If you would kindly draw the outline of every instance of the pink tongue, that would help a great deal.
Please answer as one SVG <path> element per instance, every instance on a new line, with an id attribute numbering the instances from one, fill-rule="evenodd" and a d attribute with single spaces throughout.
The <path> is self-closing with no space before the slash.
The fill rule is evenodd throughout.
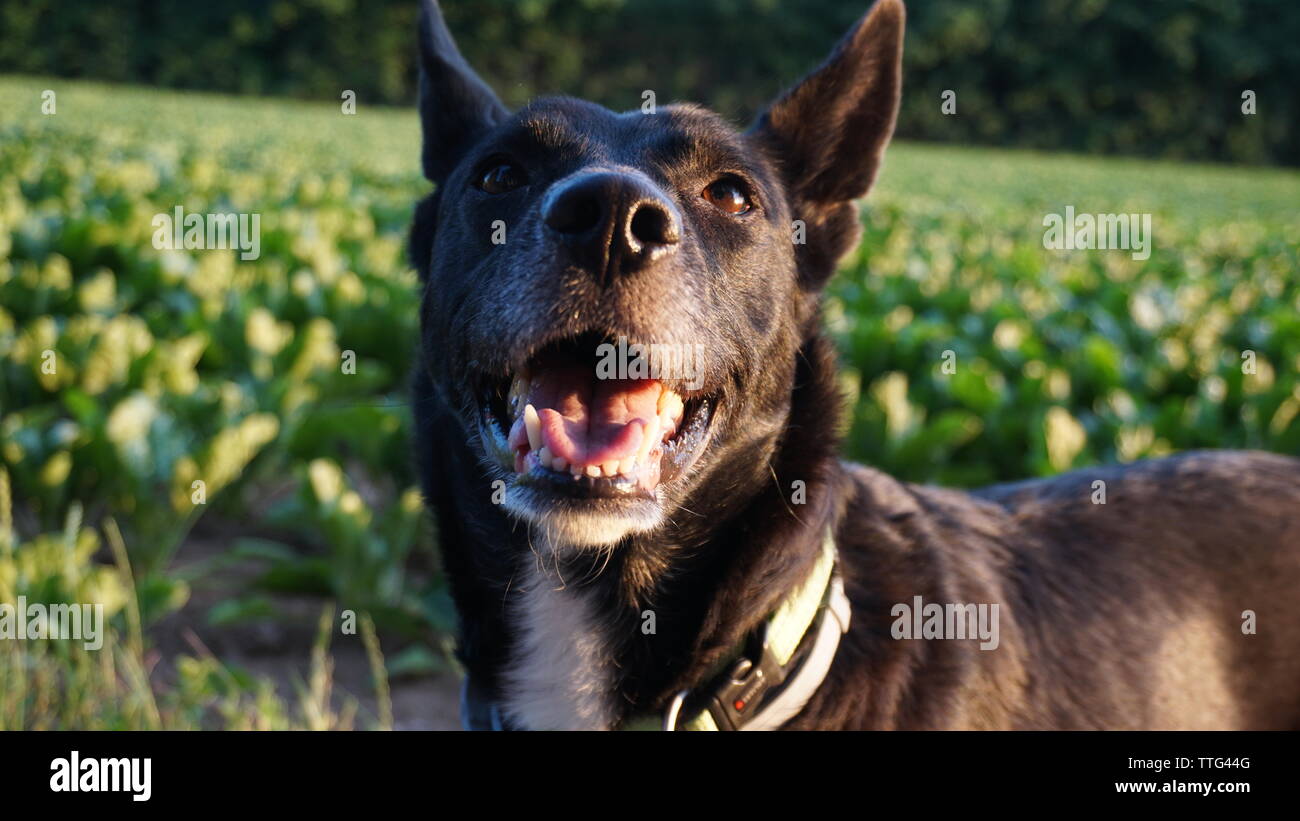
<path id="1" fill-rule="evenodd" d="M 523 402 L 533 405 L 539 414 L 543 443 L 555 457 L 562 458 L 571 465 L 599 465 L 633 459 L 641 449 L 645 426 L 657 418 L 661 388 L 658 380 L 596 380 L 591 366 L 563 366 L 545 369 L 533 379 L 531 391 Z"/>

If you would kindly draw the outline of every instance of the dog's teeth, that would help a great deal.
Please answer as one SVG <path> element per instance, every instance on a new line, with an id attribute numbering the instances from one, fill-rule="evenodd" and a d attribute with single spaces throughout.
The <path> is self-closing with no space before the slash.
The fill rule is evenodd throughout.
<path id="1" fill-rule="evenodd" d="M 643 427 L 643 440 L 637 453 L 635 461 L 639 463 L 644 462 L 652 449 L 658 446 L 661 440 L 660 433 L 660 422 L 658 417 L 654 417 Z"/>
<path id="2" fill-rule="evenodd" d="M 582 466 L 575 464 L 570 466 L 570 472 L 574 478 L 578 478 L 582 476 L 584 471 Z"/>
<path id="3" fill-rule="evenodd" d="M 661 437 L 661 441 L 670 437 L 676 432 L 676 421 L 671 417 L 662 413 L 659 417 L 660 427 L 662 432 Z"/>
<path id="4" fill-rule="evenodd" d="M 527 404 L 524 410 L 524 418 L 530 449 L 534 451 L 540 450 L 543 445 L 542 441 L 540 419 L 536 410 L 533 405 Z"/>
<path id="5" fill-rule="evenodd" d="M 565 459 L 555 456 L 551 464 L 552 469 L 559 472 L 567 472 L 569 466 L 567 461 Z"/>
<path id="6" fill-rule="evenodd" d="M 666 391 L 660 398 L 658 413 L 661 420 L 666 418 L 670 423 L 662 426 L 667 429 L 671 428 L 674 432 L 683 414 L 684 404 L 680 396 L 674 392 Z"/>
<path id="7" fill-rule="evenodd" d="M 619 475 L 627 476 L 631 476 L 635 471 L 636 464 L 634 459 L 626 459 L 619 463 Z"/>
<path id="8" fill-rule="evenodd" d="M 544 446 L 537 450 L 537 456 L 539 463 L 543 466 L 550 466 L 553 461 L 553 456 L 549 449 L 545 446 Z"/>
<path id="9" fill-rule="evenodd" d="M 619 472 L 619 461 L 611 461 L 605 463 L 602 467 L 605 476 L 612 477 L 617 476 Z"/>
<path id="10" fill-rule="evenodd" d="M 589 465 L 586 469 L 586 473 L 589 477 L 596 478 L 601 477 L 602 473 L 601 465 Z"/>

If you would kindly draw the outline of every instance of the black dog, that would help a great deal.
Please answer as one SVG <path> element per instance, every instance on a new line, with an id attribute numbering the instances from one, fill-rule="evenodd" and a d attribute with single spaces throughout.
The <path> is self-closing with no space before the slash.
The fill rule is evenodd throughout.
<path id="1" fill-rule="evenodd" d="M 1300 728 L 1300 462 L 1261 453 L 1201 453 L 969 494 L 909 485 L 837 459 L 837 393 L 832 349 L 819 329 L 819 293 L 860 232 L 855 200 L 869 190 L 892 132 L 899 100 L 904 11 L 898 0 L 880 0 L 821 66 L 740 133 L 703 108 L 681 105 L 621 114 L 572 98 L 543 99 L 511 114 L 464 63 L 432 1 L 425 4 L 420 33 L 424 173 L 438 189 L 417 207 L 410 252 L 423 280 L 421 363 L 414 383 L 419 462 L 461 622 L 460 654 L 468 673 L 464 716 L 470 726 L 530 728 L 1151 728 L 1184 727 Z M 656 366 L 650 373 L 608 368 L 624 342 L 635 367 Z M 1094 504 L 1096 480 L 1106 482 L 1106 504 Z"/>

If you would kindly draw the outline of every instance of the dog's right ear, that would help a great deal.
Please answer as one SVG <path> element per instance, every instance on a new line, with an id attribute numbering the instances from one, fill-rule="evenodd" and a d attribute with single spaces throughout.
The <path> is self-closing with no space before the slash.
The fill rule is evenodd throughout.
<path id="1" fill-rule="evenodd" d="M 824 63 L 774 103 L 760 117 L 750 133 L 765 146 L 779 164 L 795 217 L 806 222 L 807 242 L 798 248 L 801 272 L 809 289 L 819 289 L 833 272 L 838 259 L 855 245 L 861 230 L 853 200 L 866 194 L 876 177 L 885 147 L 893 133 L 900 100 L 904 13 L 902 0 L 877 0 L 867 14 L 845 36 Z"/>
<path id="2" fill-rule="evenodd" d="M 434 183 L 441 183 L 456 165 L 469 147 L 485 132 L 508 115 L 508 111 L 493 92 L 471 69 L 458 50 L 435 0 L 423 0 L 419 24 L 420 75 L 419 80 L 419 106 L 423 135 L 422 163 L 425 176 Z"/>

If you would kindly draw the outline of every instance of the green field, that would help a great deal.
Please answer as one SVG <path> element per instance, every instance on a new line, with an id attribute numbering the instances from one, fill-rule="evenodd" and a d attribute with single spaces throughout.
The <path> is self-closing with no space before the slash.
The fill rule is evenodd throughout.
<path id="1" fill-rule="evenodd" d="M 387 663 L 410 676 L 441 669 L 450 620 L 447 598 L 433 567 L 437 540 L 421 511 L 410 461 L 405 383 L 416 333 L 417 282 L 403 255 L 411 203 L 429 187 L 418 175 L 418 125 L 413 112 L 360 107 L 351 117 L 333 105 L 177 93 L 28 78 L 0 78 L 0 600 L 105 601 L 120 640 L 107 662 L 55 645 L 7 642 L 0 649 L 0 726 L 243 726 L 235 716 L 269 715 L 261 726 L 339 726 L 314 676 L 288 704 L 264 682 L 209 657 L 185 657 L 161 668 L 149 664 L 151 630 L 227 573 L 240 579 L 199 615 L 212 627 L 283 619 L 283 596 L 306 596 L 372 617 L 386 643 L 405 648 Z M 1251 447 L 1300 454 L 1300 175 L 1291 170 L 1198 166 L 901 143 L 891 148 L 879 186 L 863 207 L 864 242 L 832 286 L 826 318 L 842 352 L 850 412 L 845 454 L 909 479 L 968 486 L 1198 447 Z M 1151 213 L 1154 249 L 1141 263 L 1125 252 L 1044 250 L 1043 216 L 1070 207 L 1086 213 Z M 260 213 L 261 257 L 244 263 L 231 251 L 155 251 L 152 218 L 180 206 L 188 212 Z M 182 562 L 197 534 L 220 548 L 197 567 Z M 56 91 L 56 114 L 41 114 L 42 90 Z M 55 701 L 40 698 L 40 681 L 61 681 Z M 359 723 L 384 725 L 378 712 Z M 340 366 L 353 353 L 355 373 Z"/>

